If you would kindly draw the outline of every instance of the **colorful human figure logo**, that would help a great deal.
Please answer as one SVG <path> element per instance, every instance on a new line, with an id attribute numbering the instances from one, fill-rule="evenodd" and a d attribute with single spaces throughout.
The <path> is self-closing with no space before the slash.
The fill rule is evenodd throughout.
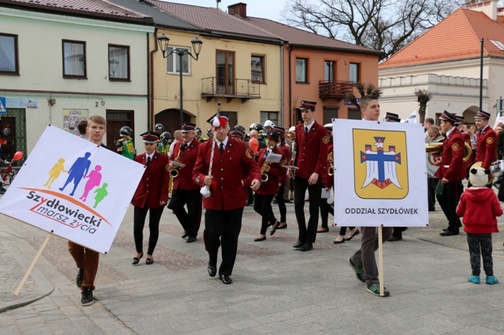
<path id="1" fill-rule="evenodd" d="M 91 162 L 88 158 L 92 155 L 88 152 L 85 152 L 84 157 L 80 157 L 76 159 L 69 171 L 69 175 L 63 187 L 59 188 L 60 191 L 64 191 L 64 190 L 69 183 L 73 181 L 74 186 L 70 196 L 73 196 L 76 189 L 78 185 L 82 179 L 88 172 Z"/>
<path id="2" fill-rule="evenodd" d="M 43 186 L 48 187 L 46 188 L 51 188 L 52 183 L 58 178 L 62 171 L 63 172 L 68 173 L 68 172 L 64 167 L 65 160 L 63 158 L 59 158 L 57 163 L 52 167 L 48 174 L 49 174 L 49 178 Z"/>
<path id="3" fill-rule="evenodd" d="M 94 169 L 89 173 L 89 175 L 83 177 L 88 179 L 84 189 L 84 193 L 82 195 L 79 199 L 85 202 L 87 199 L 88 192 L 95 187 L 99 186 L 101 181 L 102 176 L 100 172 L 102 168 L 101 167 L 100 165 L 96 165 Z"/>

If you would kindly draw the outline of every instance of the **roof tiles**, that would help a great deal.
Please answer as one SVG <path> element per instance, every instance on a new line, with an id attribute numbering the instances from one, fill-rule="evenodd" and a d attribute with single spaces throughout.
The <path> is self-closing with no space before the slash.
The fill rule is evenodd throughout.
<path id="1" fill-rule="evenodd" d="M 504 57 L 504 51 L 495 46 L 490 40 L 497 40 L 504 44 L 504 18 L 500 17 L 495 21 L 492 20 L 484 13 L 462 8 L 456 11 L 409 44 L 379 66 L 380 69 L 383 69 L 402 66 L 408 66 L 465 59 L 480 57 L 481 49 L 481 38 L 485 38 L 484 43 L 484 56 L 489 56 Z"/>

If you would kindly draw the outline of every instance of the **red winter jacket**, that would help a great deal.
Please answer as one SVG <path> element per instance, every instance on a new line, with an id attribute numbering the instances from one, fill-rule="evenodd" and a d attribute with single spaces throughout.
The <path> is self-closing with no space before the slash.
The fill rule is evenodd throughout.
<path id="1" fill-rule="evenodd" d="M 503 211 L 498 200 L 498 199 L 493 190 L 486 187 L 472 187 L 465 190 L 461 196 L 456 212 L 457 216 L 463 217 L 464 229 L 465 233 L 480 234 L 488 234 L 498 232 L 497 221 L 496 217 L 502 215 Z"/>

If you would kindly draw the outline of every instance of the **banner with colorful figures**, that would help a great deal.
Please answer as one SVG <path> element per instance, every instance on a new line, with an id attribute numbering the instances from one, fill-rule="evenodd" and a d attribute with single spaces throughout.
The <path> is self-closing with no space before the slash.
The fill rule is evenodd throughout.
<path id="1" fill-rule="evenodd" d="M 391 227 L 428 226 L 427 181 L 425 146 L 423 126 L 416 124 L 335 119 L 333 123 L 334 161 L 334 223 L 339 226 L 387 226 Z"/>
<path id="2" fill-rule="evenodd" d="M 0 202 L 0 213 L 12 217 L 99 252 L 107 253 L 111 246 L 144 171 L 144 166 L 107 149 L 80 138 L 54 126 L 49 125 L 46 129 L 32 151 Z"/>

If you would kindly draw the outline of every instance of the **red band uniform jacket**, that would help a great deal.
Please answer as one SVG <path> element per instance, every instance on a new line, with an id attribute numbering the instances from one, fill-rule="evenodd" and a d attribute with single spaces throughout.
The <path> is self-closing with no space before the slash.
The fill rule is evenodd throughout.
<path id="1" fill-rule="evenodd" d="M 314 123 L 306 135 L 304 123 L 296 126 L 296 160 L 295 164 L 298 168 L 295 173 L 296 177 L 308 179 L 315 171 L 319 176 L 319 181 L 322 178 L 327 159 L 327 144 L 329 140 L 329 136 L 327 130 L 322 126 L 316 122 Z"/>
<path id="2" fill-rule="evenodd" d="M 285 157 L 285 163 L 281 163 L 285 165 L 286 165 L 290 164 L 291 158 L 290 146 L 285 143 L 279 146 L 280 151 L 283 156 L 283 160 Z M 284 173 L 284 175 L 280 177 L 279 183 L 283 185 L 285 185 L 287 181 L 287 173 Z"/>
<path id="3" fill-rule="evenodd" d="M 260 187 L 255 193 L 262 195 L 276 195 L 279 190 L 279 185 L 283 177 L 286 176 L 286 168 L 281 166 L 287 164 L 287 157 L 283 154 L 279 148 L 275 147 L 273 150 L 273 153 L 283 155 L 279 163 L 270 163 L 270 171 L 265 173 L 268 175 L 268 182 L 262 182 Z M 262 148 L 259 153 L 258 165 L 260 168 L 263 166 L 265 159 L 265 154 L 268 148 Z"/>
<path id="4" fill-rule="evenodd" d="M 454 128 L 448 137 L 444 140 L 441 159 L 441 164 L 434 176 L 439 179 L 446 178 L 450 183 L 462 181 L 466 175 L 466 169 L 463 162 L 464 150 L 464 137 L 458 129 Z"/>
<path id="5" fill-rule="evenodd" d="M 160 202 L 161 200 L 168 201 L 168 188 L 169 174 L 167 169 L 168 167 L 168 157 L 164 154 L 155 151 L 149 164 L 145 169 L 143 176 L 134 194 L 132 202 L 133 206 L 141 208 L 157 208 L 161 207 Z M 142 154 L 135 157 L 135 161 L 146 166 L 146 154 Z"/>
<path id="6" fill-rule="evenodd" d="M 242 185 L 242 179 L 245 175 L 250 176 L 250 180 L 256 179 L 261 180 L 259 167 L 254 160 L 252 151 L 246 148 L 245 143 L 228 136 L 228 141 L 223 153 L 221 154 L 216 143 L 215 145 L 213 163 L 211 174 L 216 185 L 215 189 L 211 189 L 211 196 L 207 198 L 203 198 L 203 204 L 205 209 L 216 210 L 232 210 L 245 207 L 246 201 Z M 204 186 L 204 178 L 208 173 L 213 139 L 200 145 L 197 158 L 193 172 L 193 179 L 200 188 Z"/>
<path id="7" fill-rule="evenodd" d="M 182 141 L 175 143 L 174 149 L 172 155 L 170 158 L 170 162 L 175 160 L 177 156 L 180 163 L 185 164 L 184 168 L 178 168 L 179 176 L 173 179 L 173 189 L 192 190 L 196 190 L 200 188 L 192 179 L 192 174 L 196 161 L 199 147 L 202 143 L 194 139 L 193 139 L 189 145 L 187 145 L 185 149 L 181 151 L 181 146 L 184 145 Z"/>
<path id="8" fill-rule="evenodd" d="M 489 169 L 491 164 L 492 163 L 497 160 L 496 145 L 497 134 L 491 127 L 487 126 L 481 131 L 477 133 L 477 139 L 476 154 L 475 158 L 474 163 L 478 162 L 482 162 L 482 167 L 485 169 Z"/>

